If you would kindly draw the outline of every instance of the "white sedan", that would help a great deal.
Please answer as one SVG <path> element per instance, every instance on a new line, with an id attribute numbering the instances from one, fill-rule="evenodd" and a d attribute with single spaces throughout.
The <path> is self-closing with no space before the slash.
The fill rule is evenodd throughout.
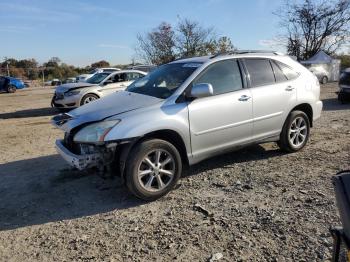
<path id="1" fill-rule="evenodd" d="M 56 88 L 55 93 L 52 99 L 51 106 L 60 109 L 72 109 L 91 102 L 100 98 L 108 95 L 112 93 L 126 89 L 126 87 L 136 80 L 145 76 L 147 74 L 141 71 L 135 70 L 123 70 L 121 71 L 117 71 L 112 73 L 108 72 L 97 73 L 92 77 L 85 82 L 72 83 L 66 84 L 61 85 Z"/>

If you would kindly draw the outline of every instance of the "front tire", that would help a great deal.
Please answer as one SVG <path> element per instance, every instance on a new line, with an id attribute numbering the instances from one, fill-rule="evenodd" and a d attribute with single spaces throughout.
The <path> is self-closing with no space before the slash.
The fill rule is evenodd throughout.
<path id="1" fill-rule="evenodd" d="M 327 84 L 328 82 L 328 77 L 327 76 L 323 76 L 321 82 L 323 84 Z"/>
<path id="2" fill-rule="evenodd" d="M 300 111 L 292 111 L 284 124 L 280 137 L 278 144 L 283 151 L 290 152 L 296 152 L 302 149 L 306 144 L 309 138 L 310 132 L 310 121 L 308 117 L 304 112 Z"/>
<path id="3" fill-rule="evenodd" d="M 10 93 L 15 93 L 16 91 L 16 87 L 13 85 L 8 85 L 7 88 L 7 92 Z"/>
<path id="4" fill-rule="evenodd" d="M 100 98 L 97 95 L 93 94 L 86 94 L 81 100 L 80 104 L 81 106 L 92 102 Z"/>
<path id="5" fill-rule="evenodd" d="M 181 175 L 182 169 L 182 164 L 181 157 L 175 146 L 165 140 L 155 139 L 149 139 L 141 142 L 134 147 L 130 153 L 130 156 L 127 161 L 126 168 L 126 184 L 131 193 L 132 193 L 139 198 L 148 201 L 153 201 L 165 195 L 173 189 Z"/>

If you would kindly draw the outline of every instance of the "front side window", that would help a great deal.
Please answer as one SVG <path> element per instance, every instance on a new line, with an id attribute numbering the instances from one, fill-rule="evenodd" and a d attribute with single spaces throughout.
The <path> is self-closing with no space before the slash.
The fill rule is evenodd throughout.
<path id="1" fill-rule="evenodd" d="M 114 83 L 123 82 L 127 81 L 127 74 L 125 73 L 118 73 L 120 74 L 116 74 L 114 77 L 113 83 L 114 81 Z"/>
<path id="2" fill-rule="evenodd" d="M 211 84 L 213 88 L 214 95 L 222 94 L 242 89 L 243 87 L 241 75 L 239 67 L 237 61 L 233 60 L 224 60 L 211 65 L 193 82 L 193 84 L 206 83 Z"/>
<path id="3" fill-rule="evenodd" d="M 156 69 L 149 74 L 137 80 L 130 85 L 126 90 L 127 91 L 155 97 L 165 99 L 171 96 L 180 86 L 202 63 L 179 63 L 172 63 L 161 66 Z"/>
<path id="4" fill-rule="evenodd" d="M 251 86 L 254 87 L 268 85 L 273 84 L 275 83 L 275 79 L 270 62 L 268 59 L 246 59 L 245 62 L 248 71 L 250 76 Z"/>

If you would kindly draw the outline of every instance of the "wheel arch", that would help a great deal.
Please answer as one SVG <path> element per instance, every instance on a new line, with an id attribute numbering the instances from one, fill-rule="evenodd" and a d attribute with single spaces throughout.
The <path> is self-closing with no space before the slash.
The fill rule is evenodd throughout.
<path id="1" fill-rule="evenodd" d="M 311 105 L 307 103 L 303 103 L 301 104 L 300 104 L 296 106 L 290 111 L 288 115 L 292 112 L 298 110 L 303 112 L 308 116 L 310 124 L 310 127 L 313 127 L 313 110 Z"/>
<path id="2" fill-rule="evenodd" d="M 82 95 L 79 102 L 79 105 L 81 105 L 83 98 L 88 95 L 94 95 L 98 97 L 99 100 L 101 97 L 100 95 L 94 92 L 90 92 L 92 91 L 88 92 Z"/>
<path id="3" fill-rule="evenodd" d="M 188 159 L 186 146 L 181 135 L 177 132 L 173 130 L 169 129 L 163 129 L 161 130 L 153 131 L 143 135 L 134 140 L 126 145 L 124 145 L 118 157 L 119 167 L 119 172 L 124 182 L 125 180 L 125 165 L 129 155 L 134 146 L 143 141 L 150 139 L 161 139 L 166 141 L 174 145 L 179 152 L 182 162 L 184 166 L 189 166 L 189 159 Z"/>

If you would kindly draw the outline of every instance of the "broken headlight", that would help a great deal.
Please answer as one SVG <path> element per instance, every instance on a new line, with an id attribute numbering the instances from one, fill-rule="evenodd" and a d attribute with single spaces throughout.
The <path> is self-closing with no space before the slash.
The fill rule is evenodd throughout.
<path id="1" fill-rule="evenodd" d="M 90 143 L 103 142 L 105 137 L 112 128 L 120 122 L 120 120 L 105 120 L 107 121 L 103 121 L 91 124 L 81 129 L 73 138 L 74 142 L 83 143 Z"/>

